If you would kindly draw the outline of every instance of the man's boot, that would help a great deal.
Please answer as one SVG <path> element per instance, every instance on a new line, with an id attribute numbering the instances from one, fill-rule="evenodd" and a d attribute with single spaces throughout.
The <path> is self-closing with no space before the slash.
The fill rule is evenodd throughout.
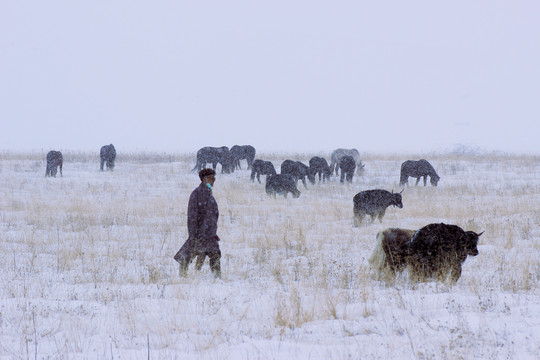
<path id="1" fill-rule="evenodd" d="M 221 278 L 220 256 L 220 255 L 221 254 L 215 254 L 211 256 L 209 261 L 210 265 L 210 268 L 212 272 L 216 278 Z"/>
<path id="2" fill-rule="evenodd" d="M 187 259 L 180 259 L 179 264 L 179 273 L 180 277 L 185 277 L 187 276 L 187 272 L 189 263 L 185 260 Z"/>
<path id="3" fill-rule="evenodd" d="M 203 255 L 198 255 L 196 259 L 195 269 L 199 271 L 200 270 L 201 270 L 203 264 L 206 256 L 205 254 L 201 254 Z"/>

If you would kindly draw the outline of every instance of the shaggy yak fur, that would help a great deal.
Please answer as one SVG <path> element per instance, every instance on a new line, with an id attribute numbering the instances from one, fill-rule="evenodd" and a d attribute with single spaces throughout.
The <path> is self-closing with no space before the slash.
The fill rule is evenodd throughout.
<path id="1" fill-rule="evenodd" d="M 371 266 L 379 272 L 388 271 L 387 274 L 392 275 L 407 268 L 412 281 L 422 281 L 433 279 L 444 282 L 448 277 L 452 283 L 456 283 L 462 274 L 462 264 L 468 256 L 478 256 L 477 246 L 479 238 L 483 233 L 476 233 L 472 231 L 466 231 L 455 225 L 441 224 L 430 224 L 415 232 L 405 229 L 387 229 L 377 234 L 377 244 L 370 259 Z"/>

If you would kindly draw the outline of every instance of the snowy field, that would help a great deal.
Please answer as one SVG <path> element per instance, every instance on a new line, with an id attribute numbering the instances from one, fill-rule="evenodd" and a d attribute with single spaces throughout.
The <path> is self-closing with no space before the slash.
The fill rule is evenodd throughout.
<path id="1" fill-rule="evenodd" d="M 299 199 L 266 196 L 263 184 L 250 182 L 246 164 L 232 175 L 218 175 L 213 192 L 220 209 L 219 230 L 223 279 L 215 280 L 209 271 L 208 259 L 198 274 L 191 265 L 187 279 L 178 278 L 178 265 L 172 258 L 187 237 L 186 216 L 188 197 L 200 181 L 193 172 L 194 154 L 122 154 L 120 149 L 114 172 L 100 172 L 98 154 L 64 152 L 63 177 L 45 178 L 45 153 L 0 153 L 0 275 L 0 359 L 440 359 L 539 359 L 540 343 L 540 156 L 423 154 L 412 156 L 362 154 L 366 174 L 343 186 L 335 177 L 330 183 L 298 188 L 302 193 Z M 466 259 L 461 278 L 456 285 L 434 282 L 411 284 L 404 273 L 393 283 L 378 282 L 368 264 L 377 232 L 389 226 L 416 229 L 433 222 L 451 223 L 480 233 L 479 256 Z M 412 185 L 403 192 L 403 209 L 389 208 L 383 222 L 352 227 L 352 198 L 358 191 L 376 188 L 399 191 L 399 169 L 403 160 L 428 158 L 442 178 L 437 188 Z M 286 158 L 307 162 L 314 154 L 260 154 L 256 157 L 272 161 L 276 167 Z"/>

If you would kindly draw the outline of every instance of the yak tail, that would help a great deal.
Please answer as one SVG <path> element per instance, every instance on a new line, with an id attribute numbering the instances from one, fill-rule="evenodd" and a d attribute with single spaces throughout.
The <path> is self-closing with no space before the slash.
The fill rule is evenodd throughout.
<path id="1" fill-rule="evenodd" d="M 376 241 L 376 245 L 369 260 L 369 263 L 374 270 L 381 272 L 384 268 L 386 260 L 386 255 L 383 248 L 383 241 L 384 237 L 383 230 L 377 234 Z"/>
<path id="2" fill-rule="evenodd" d="M 190 172 L 192 173 L 196 171 L 197 169 L 197 171 L 201 169 L 200 164 L 199 166 L 199 162 L 198 161 L 193 169 L 192 168 Z"/>

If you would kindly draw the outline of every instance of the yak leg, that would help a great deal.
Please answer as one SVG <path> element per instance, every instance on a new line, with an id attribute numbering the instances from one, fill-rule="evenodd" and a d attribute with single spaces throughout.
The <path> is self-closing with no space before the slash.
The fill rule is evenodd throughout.
<path id="1" fill-rule="evenodd" d="M 460 277 L 462 272 L 462 269 L 461 264 L 454 264 L 451 269 L 451 271 L 450 278 L 453 283 L 456 283 Z"/>
<path id="2" fill-rule="evenodd" d="M 416 178 L 416 182 L 415 186 L 417 186 L 420 180 L 420 177 L 418 177 Z"/>
<path id="3" fill-rule="evenodd" d="M 382 220 L 385 214 L 385 210 L 381 211 L 378 214 L 378 218 L 381 224 L 382 222 Z"/>
<path id="4" fill-rule="evenodd" d="M 423 176 L 424 187 L 425 185 L 426 187 L 427 177 L 428 176 Z"/>

